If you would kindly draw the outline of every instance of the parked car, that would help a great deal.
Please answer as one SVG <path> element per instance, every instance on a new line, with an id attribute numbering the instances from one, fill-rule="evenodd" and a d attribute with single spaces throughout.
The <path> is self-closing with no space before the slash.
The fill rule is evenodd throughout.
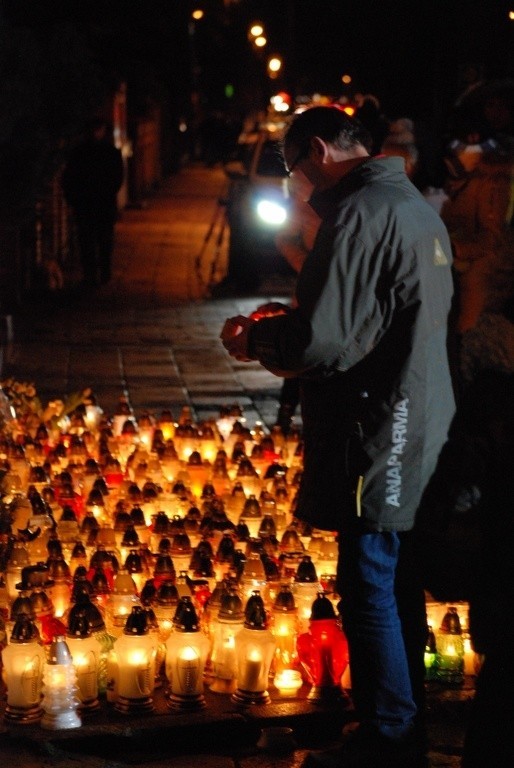
<path id="1" fill-rule="evenodd" d="M 272 274 L 293 275 L 293 271 L 278 250 L 275 239 L 278 232 L 287 222 L 291 203 L 288 190 L 288 178 L 280 148 L 280 141 L 283 135 L 283 126 L 273 129 L 267 127 L 257 132 L 241 145 L 241 160 L 228 162 L 225 166 L 225 171 L 230 181 L 226 203 L 227 207 L 227 219 L 230 231 L 227 280 L 243 290 L 255 290 L 264 276 Z"/>

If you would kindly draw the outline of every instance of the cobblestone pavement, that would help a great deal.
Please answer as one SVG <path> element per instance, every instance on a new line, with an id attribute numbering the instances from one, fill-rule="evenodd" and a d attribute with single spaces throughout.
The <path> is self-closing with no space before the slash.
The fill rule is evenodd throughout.
<path id="1" fill-rule="evenodd" d="M 226 316 L 249 313 L 257 304 L 270 299 L 288 299 L 293 286 L 284 278 L 268 279 L 257 296 L 210 300 L 208 287 L 223 277 L 226 266 L 227 231 L 224 227 L 224 208 L 218 203 L 225 191 L 225 177 L 221 168 L 208 169 L 198 166 L 183 170 L 168 181 L 143 208 L 124 210 L 117 225 L 113 282 L 88 293 L 81 290 L 77 265 L 67 263 L 68 287 L 63 293 L 34 298 L 14 320 L 14 341 L 4 349 L 3 376 L 34 381 L 43 399 L 61 396 L 88 385 L 92 386 L 103 409 L 112 413 L 120 396 L 128 396 L 136 414 L 148 409 L 154 413 L 170 407 L 176 416 L 182 405 L 191 405 L 199 420 L 217 413 L 222 405 L 239 403 L 250 422 L 261 421 L 270 426 L 275 418 L 280 380 L 254 364 L 237 363 L 228 356 L 218 338 Z"/>

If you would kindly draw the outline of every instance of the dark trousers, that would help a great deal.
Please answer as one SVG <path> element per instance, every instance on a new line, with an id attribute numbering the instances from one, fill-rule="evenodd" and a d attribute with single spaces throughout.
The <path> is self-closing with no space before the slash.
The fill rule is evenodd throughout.
<path id="1" fill-rule="evenodd" d="M 427 634 L 424 592 L 416 572 L 409 533 L 382 532 L 378 533 L 360 530 L 354 532 L 341 534 L 339 542 L 338 587 L 343 625 L 349 644 L 353 699 L 360 722 L 375 729 L 383 736 L 393 739 L 400 739 L 416 725 L 423 726 L 425 697 L 424 678 L 424 652 Z"/>
<path id="2" fill-rule="evenodd" d="M 279 408 L 277 416 L 277 423 L 281 428 L 284 434 L 287 435 L 291 429 L 292 420 L 300 401 L 300 380 L 296 377 L 284 379 L 281 388 L 279 403 Z"/>
<path id="3" fill-rule="evenodd" d="M 77 236 L 84 282 L 94 285 L 99 281 L 103 283 L 110 281 L 112 269 L 112 257 L 114 245 L 114 220 L 105 218 L 81 217 L 77 219 Z"/>

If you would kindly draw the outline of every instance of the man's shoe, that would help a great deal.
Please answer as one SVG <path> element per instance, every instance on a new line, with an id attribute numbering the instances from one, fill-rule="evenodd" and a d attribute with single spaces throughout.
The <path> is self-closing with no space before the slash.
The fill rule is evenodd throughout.
<path id="1" fill-rule="evenodd" d="M 301 768 L 427 768 L 428 762 L 424 751 L 419 744 L 419 740 L 414 732 L 400 740 L 391 740 L 360 726 L 346 737 L 341 746 L 327 751 L 312 752 L 308 754 L 303 763 Z"/>

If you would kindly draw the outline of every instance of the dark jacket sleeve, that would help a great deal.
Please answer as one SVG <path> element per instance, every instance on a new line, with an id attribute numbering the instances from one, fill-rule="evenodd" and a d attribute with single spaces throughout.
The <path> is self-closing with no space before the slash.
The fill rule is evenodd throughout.
<path id="1" fill-rule="evenodd" d="M 331 232 L 323 233 L 300 273 L 297 293 L 298 307 L 286 315 L 260 320 L 250 331 L 250 354 L 258 359 L 265 367 L 312 376 L 326 376 L 336 372 L 344 372 L 359 362 L 375 347 L 389 327 L 397 305 L 399 284 L 407 285 L 406 275 L 400 276 L 387 248 L 372 250 L 346 226 L 340 226 Z M 403 270 L 409 269 L 406 260 L 402 258 Z"/>

